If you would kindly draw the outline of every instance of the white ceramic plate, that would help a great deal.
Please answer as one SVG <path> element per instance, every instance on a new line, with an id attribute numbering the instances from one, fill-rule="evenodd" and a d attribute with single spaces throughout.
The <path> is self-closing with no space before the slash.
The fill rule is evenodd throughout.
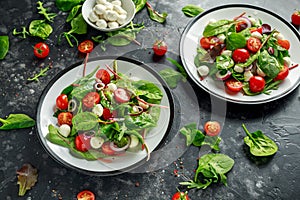
<path id="1" fill-rule="evenodd" d="M 110 157 L 111 162 L 109 163 L 101 161 L 88 161 L 84 159 L 77 158 L 70 154 L 69 149 L 52 143 L 45 138 L 48 132 L 48 128 L 49 124 L 57 124 L 57 119 L 53 116 L 56 98 L 66 86 L 71 84 L 82 76 L 83 68 L 83 64 L 77 63 L 64 70 L 53 79 L 44 90 L 39 101 L 37 113 L 37 125 L 39 137 L 46 150 L 54 159 L 67 166 L 85 173 L 100 175 L 110 175 L 124 172 L 129 170 L 141 163 L 145 161 L 147 155 L 146 150 L 140 151 L 136 153 L 128 152 L 123 156 Z M 148 66 L 137 61 L 128 58 L 122 57 L 115 58 L 111 57 L 102 57 L 100 58 L 91 58 L 87 64 L 86 70 L 87 68 L 86 74 L 92 72 L 95 67 L 105 68 L 105 64 L 112 66 L 113 61 L 117 58 L 118 66 L 118 71 L 125 74 L 130 77 L 135 77 L 155 83 L 163 92 L 163 98 L 161 104 L 170 108 L 162 108 L 157 126 L 149 131 L 145 139 L 151 153 L 156 148 L 163 139 L 165 135 L 169 130 L 173 120 L 174 108 L 171 94 L 163 79 L 153 70 Z"/>
<path id="2" fill-rule="evenodd" d="M 240 93 L 234 94 L 234 95 L 226 93 L 223 83 L 219 84 L 215 81 L 208 77 L 201 81 L 197 72 L 196 67 L 194 64 L 194 58 L 196 55 L 196 50 L 199 45 L 199 41 L 202 36 L 203 31 L 209 20 L 214 19 L 218 20 L 223 19 L 232 19 L 244 12 L 248 15 L 261 19 L 263 23 L 267 23 L 283 34 L 285 38 L 289 40 L 291 45 L 289 52 L 293 63 L 300 63 L 300 36 L 297 30 L 288 22 L 278 15 L 269 10 L 250 5 L 238 4 L 233 4 L 213 8 L 202 13 L 189 23 L 183 33 L 180 43 L 180 55 L 184 66 L 187 72 L 193 81 L 204 90 L 217 97 L 224 100 L 236 103 L 245 104 L 257 104 L 269 102 L 280 98 L 288 94 L 298 86 L 300 82 L 300 66 L 291 70 L 289 75 L 280 85 L 278 90 L 272 90 L 271 95 L 262 94 L 255 96 L 247 96 Z"/>

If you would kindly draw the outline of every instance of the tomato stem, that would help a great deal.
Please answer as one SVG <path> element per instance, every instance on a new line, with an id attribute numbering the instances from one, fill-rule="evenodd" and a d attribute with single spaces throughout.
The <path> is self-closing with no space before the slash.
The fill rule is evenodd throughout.
<path id="1" fill-rule="evenodd" d="M 85 58 L 84 63 L 83 76 L 84 77 L 86 73 L 86 67 L 89 55 L 89 53 L 87 53 Z"/>

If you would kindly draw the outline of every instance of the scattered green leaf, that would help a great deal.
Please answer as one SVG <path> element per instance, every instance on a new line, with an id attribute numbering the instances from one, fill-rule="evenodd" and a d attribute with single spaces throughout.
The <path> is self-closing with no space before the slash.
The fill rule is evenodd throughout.
<path id="1" fill-rule="evenodd" d="M 18 195 L 20 196 L 24 196 L 27 190 L 29 190 L 34 186 L 37 181 L 38 176 L 38 172 L 36 168 L 35 168 L 30 164 L 25 164 L 18 170 L 17 171 L 17 176 L 18 180 L 17 183 L 19 186 L 19 191 Z"/>
<path id="2" fill-rule="evenodd" d="M 9 49 L 9 37 L 7 36 L 0 36 L 0 60 L 4 59 Z"/>
<path id="3" fill-rule="evenodd" d="M 48 10 L 47 9 L 43 7 L 43 3 L 40 1 L 37 2 L 38 6 L 37 8 L 39 11 L 38 13 L 44 16 L 47 21 L 52 22 L 53 22 L 53 19 L 58 15 L 55 13 L 48 13 Z"/>
<path id="4" fill-rule="evenodd" d="M 188 76 L 183 66 L 180 64 L 175 60 L 171 58 L 167 58 L 167 60 L 177 67 L 177 68 L 180 72 L 184 78 L 188 78 L 186 77 Z"/>
<path id="5" fill-rule="evenodd" d="M 154 10 L 154 9 L 147 1 L 146 4 L 149 14 L 150 18 L 155 21 L 160 23 L 164 23 L 165 22 L 168 15 L 166 12 L 160 13 L 158 11 Z"/>
<path id="6" fill-rule="evenodd" d="M 2 125 L 0 126 L 0 130 L 11 130 L 16 129 L 29 128 L 35 126 L 35 120 L 34 120 L 25 114 L 11 114 L 5 119 L 0 118 L 0 122 Z"/>
<path id="7" fill-rule="evenodd" d="M 194 17 L 198 15 L 204 11 L 204 9 L 199 6 L 191 4 L 189 4 L 187 5 L 182 8 L 182 12 L 187 16 L 190 17 Z"/>

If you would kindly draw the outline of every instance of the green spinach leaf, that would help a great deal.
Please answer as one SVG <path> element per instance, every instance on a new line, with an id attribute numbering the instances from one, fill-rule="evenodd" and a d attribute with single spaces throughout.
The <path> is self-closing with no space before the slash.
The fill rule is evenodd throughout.
<path id="1" fill-rule="evenodd" d="M 7 36 L 0 36 L 0 60 L 4 59 L 9 49 L 9 37 Z"/>
<path id="2" fill-rule="evenodd" d="M 227 36 L 226 41 L 226 47 L 228 50 L 232 50 L 232 51 L 236 49 L 245 47 L 247 42 L 247 41 L 244 35 L 243 35 L 239 33 L 232 32 L 232 33 Z"/>
<path id="3" fill-rule="evenodd" d="M 56 127 L 51 124 L 48 127 L 48 134 L 46 135 L 46 139 L 50 141 L 51 143 L 59 145 L 65 147 L 70 148 L 71 144 L 74 143 L 74 137 L 67 137 L 67 138 L 62 136 L 59 132 L 57 127 Z"/>
<path id="4" fill-rule="evenodd" d="M 189 4 L 187 5 L 182 8 L 182 12 L 187 16 L 190 17 L 194 17 L 198 15 L 204 11 L 204 9 L 199 6 L 191 4 Z"/>
<path id="5" fill-rule="evenodd" d="M 45 22 L 45 20 L 32 20 L 29 26 L 29 32 L 31 36 L 34 36 L 42 38 L 44 40 L 46 40 L 52 32 L 53 31 L 52 26 Z"/>
<path id="6" fill-rule="evenodd" d="M 177 68 L 184 78 L 186 79 L 188 76 L 183 66 L 175 60 L 170 58 L 167 58 L 167 60 L 177 67 Z"/>
<path id="7" fill-rule="evenodd" d="M 55 2 L 58 9 L 62 11 L 69 11 L 75 6 L 79 4 L 85 0 L 56 0 Z"/>
<path id="8" fill-rule="evenodd" d="M 276 58 L 270 55 L 267 50 L 264 50 L 258 57 L 258 64 L 261 70 L 270 78 L 275 78 L 280 71 L 280 66 Z"/>
<path id="9" fill-rule="evenodd" d="M 134 3 L 136 8 L 136 14 L 138 12 L 144 8 L 147 2 L 147 0 L 133 0 Z"/>
<path id="10" fill-rule="evenodd" d="M 80 131 L 85 131 L 94 129 L 98 124 L 99 126 L 99 120 L 97 115 L 91 112 L 83 112 L 79 113 L 72 118 L 72 123 L 74 127 L 75 127 L 77 131 L 82 130 Z"/>
<path id="11" fill-rule="evenodd" d="M 34 120 L 27 115 L 23 114 L 11 114 L 5 119 L 0 118 L 0 122 L 2 125 L 1 127 L 0 125 L 0 130 L 7 130 L 18 129 L 27 128 L 35 126 L 35 120 Z"/>
<path id="12" fill-rule="evenodd" d="M 161 70 L 159 73 L 166 82 L 167 83 L 169 87 L 173 89 L 177 87 L 178 82 L 183 79 L 184 81 L 185 79 L 180 72 L 179 72 L 175 70 L 170 68 L 166 68 L 166 69 Z"/>
<path id="13" fill-rule="evenodd" d="M 78 6 L 74 6 L 68 15 L 68 16 L 66 20 L 66 22 L 69 22 L 74 19 L 80 10 L 80 8 L 83 6 L 81 5 L 76 5 Z"/>
<path id="14" fill-rule="evenodd" d="M 252 133 L 249 132 L 246 127 L 245 124 L 242 124 L 242 126 L 247 135 L 244 139 L 245 144 L 249 146 L 250 150 L 250 153 L 255 156 L 268 156 L 272 155 L 276 153 L 278 149 L 278 147 L 274 141 L 262 133 L 263 132 L 259 130 Z"/>
<path id="15" fill-rule="evenodd" d="M 206 37 L 208 37 L 216 35 L 227 32 L 234 24 L 236 22 L 229 20 L 219 20 L 219 21 L 208 24 L 205 28 L 203 32 L 203 36 Z"/>
<path id="16" fill-rule="evenodd" d="M 160 23 L 164 23 L 165 22 L 168 15 L 166 12 L 160 13 L 158 11 L 154 10 L 154 9 L 147 1 L 146 4 L 149 14 L 150 18 L 151 19 L 155 21 Z"/>

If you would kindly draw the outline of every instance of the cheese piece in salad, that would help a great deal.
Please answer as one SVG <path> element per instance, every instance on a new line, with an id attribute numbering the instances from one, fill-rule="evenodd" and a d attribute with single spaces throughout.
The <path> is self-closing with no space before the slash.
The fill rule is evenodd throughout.
<path id="1" fill-rule="evenodd" d="M 147 145 L 144 140 L 146 132 L 152 128 L 156 127 L 160 115 L 161 103 L 163 94 L 159 87 L 154 83 L 145 80 L 135 79 L 129 77 L 122 73 L 117 73 L 117 61 L 113 61 L 113 69 L 107 65 L 107 69 L 96 67 L 94 71 L 87 75 L 77 80 L 72 84 L 68 86 L 57 95 L 55 104 L 56 110 L 53 116 L 57 118 L 57 124 L 49 124 L 46 138 L 52 143 L 68 148 L 73 155 L 88 160 L 105 160 L 105 158 L 123 155 L 128 151 L 134 152 L 145 151 L 148 153 L 147 159 L 149 159 L 149 153 Z"/>
<path id="2" fill-rule="evenodd" d="M 250 16 L 246 16 L 246 12 L 232 19 L 211 20 L 205 27 L 199 41 L 199 46 L 194 61 L 196 67 L 201 80 L 207 76 L 211 77 L 217 81 L 223 81 L 226 89 L 232 93 L 236 93 L 241 92 L 245 95 L 253 96 L 260 94 L 270 94 L 272 90 L 278 89 L 281 82 L 289 75 L 289 70 L 297 66 L 292 64 L 289 52 L 290 44 L 289 40 L 284 37 L 279 31 L 270 24 L 265 23 L 260 19 Z"/>

